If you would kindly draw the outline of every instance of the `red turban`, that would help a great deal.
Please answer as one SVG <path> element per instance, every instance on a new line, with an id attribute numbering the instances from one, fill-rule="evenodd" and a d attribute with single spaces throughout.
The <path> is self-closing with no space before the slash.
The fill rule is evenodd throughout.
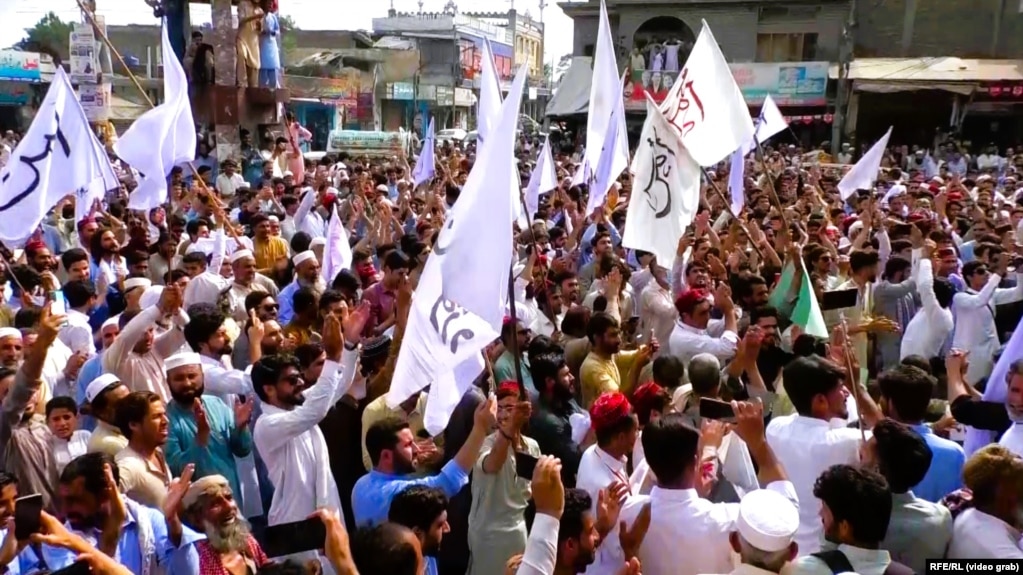
<path id="1" fill-rule="evenodd" d="M 685 313 L 691 313 L 697 305 L 708 298 L 708 291 L 701 289 L 686 289 L 679 297 L 676 301 L 676 308 L 680 314 Z"/>
<path id="2" fill-rule="evenodd" d="M 518 382 L 513 380 L 509 380 L 500 383 L 495 393 L 498 400 L 511 396 L 514 397 L 519 397 L 520 393 L 520 390 Z"/>
<path id="3" fill-rule="evenodd" d="M 31 254 L 46 248 L 46 244 L 40 240 L 33 240 L 28 242 L 25 246 L 25 252 Z"/>
<path id="4" fill-rule="evenodd" d="M 631 414 L 631 406 L 625 395 L 619 392 L 606 392 L 599 396 L 590 409 L 591 425 L 596 430 L 605 429 L 615 424 Z"/>

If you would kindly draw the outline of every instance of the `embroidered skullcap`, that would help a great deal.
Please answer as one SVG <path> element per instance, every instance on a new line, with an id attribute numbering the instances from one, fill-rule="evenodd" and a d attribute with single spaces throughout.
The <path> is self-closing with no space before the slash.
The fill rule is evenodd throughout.
<path id="1" fill-rule="evenodd" d="M 508 397 L 519 397 L 520 393 L 520 390 L 518 382 L 513 380 L 508 380 L 501 383 L 497 388 L 495 394 L 498 400 Z"/>
<path id="2" fill-rule="evenodd" d="M 385 335 L 381 335 L 370 339 L 362 341 L 361 357 L 364 359 L 371 359 L 388 353 L 392 342 L 391 338 Z"/>
<path id="3" fill-rule="evenodd" d="M 230 491 L 230 483 L 223 475 L 208 475 L 192 482 L 182 499 L 182 505 L 184 509 L 188 509 L 192 507 L 202 498 L 206 496 L 212 496 L 224 492 L 224 490 Z"/>
<path id="4" fill-rule="evenodd" d="M 787 548 L 792 542 L 799 525 L 799 514 L 795 505 L 781 494 L 767 489 L 759 489 L 747 493 L 740 502 L 739 513 L 736 522 L 737 530 L 742 538 L 752 546 L 762 551 L 773 553 Z"/>
<path id="5" fill-rule="evenodd" d="M 125 293 L 137 288 L 141 288 L 144 290 L 150 287 L 152 283 L 149 279 L 143 278 L 133 277 L 125 280 L 124 285 L 124 289 Z"/>
<path id="6" fill-rule="evenodd" d="M 590 409 L 591 423 L 594 429 L 598 431 L 610 427 L 631 414 L 631 406 L 625 395 L 619 392 L 606 392 L 599 396 Z"/>
<path id="7" fill-rule="evenodd" d="M 85 398 L 87 402 L 91 403 L 106 389 L 116 384 L 120 383 L 120 379 L 116 375 L 109 373 L 104 373 L 94 379 L 87 385 L 85 393 Z"/>
<path id="8" fill-rule="evenodd" d="M 292 259 L 293 262 L 296 267 L 307 261 L 316 259 L 315 253 L 310 250 L 307 250 L 295 255 Z"/>
<path id="9" fill-rule="evenodd" d="M 231 263 L 235 263 L 245 258 L 250 258 L 254 259 L 254 255 L 250 250 L 246 249 L 239 249 L 232 254 L 230 258 Z"/>
<path id="10" fill-rule="evenodd" d="M 186 352 L 173 355 L 164 361 L 164 369 L 166 373 L 173 369 L 180 367 L 194 365 L 201 365 L 201 358 L 198 353 L 190 352 Z"/>
<path id="11" fill-rule="evenodd" d="M 694 288 L 685 290 L 676 301 L 676 309 L 680 312 L 691 313 L 697 305 L 708 298 L 709 294 L 706 290 Z"/>

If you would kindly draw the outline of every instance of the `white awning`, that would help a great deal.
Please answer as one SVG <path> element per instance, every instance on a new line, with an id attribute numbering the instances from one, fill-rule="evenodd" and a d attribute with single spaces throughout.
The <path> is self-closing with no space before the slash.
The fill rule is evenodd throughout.
<path id="1" fill-rule="evenodd" d="M 592 79 L 592 57 L 574 57 L 568 69 L 562 77 L 560 82 L 547 106 L 546 116 L 560 117 L 587 113 Z"/>
<path id="2" fill-rule="evenodd" d="M 929 82 L 933 83 L 952 82 L 1019 81 L 1023 81 L 1023 60 L 967 59 L 952 57 L 928 57 L 924 58 L 857 58 L 850 64 L 848 78 L 855 81 L 890 82 Z M 837 64 L 829 67 L 829 77 L 836 80 L 839 76 Z"/>

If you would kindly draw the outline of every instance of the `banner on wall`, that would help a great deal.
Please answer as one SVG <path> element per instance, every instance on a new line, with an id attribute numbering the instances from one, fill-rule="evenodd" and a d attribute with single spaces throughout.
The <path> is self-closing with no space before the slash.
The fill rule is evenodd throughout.
<path id="1" fill-rule="evenodd" d="M 795 62 L 791 63 L 734 63 L 729 66 L 747 104 L 753 107 L 760 106 L 769 93 L 779 106 L 825 106 L 827 102 L 826 94 L 829 64 L 825 62 Z M 645 111 L 645 94 L 648 93 L 657 104 L 662 102 L 683 71 L 631 70 L 624 87 L 626 110 Z"/>
<path id="2" fill-rule="evenodd" d="M 0 80 L 37 83 L 41 81 L 40 54 L 35 52 L 25 52 L 13 50 L 0 50 Z"/>

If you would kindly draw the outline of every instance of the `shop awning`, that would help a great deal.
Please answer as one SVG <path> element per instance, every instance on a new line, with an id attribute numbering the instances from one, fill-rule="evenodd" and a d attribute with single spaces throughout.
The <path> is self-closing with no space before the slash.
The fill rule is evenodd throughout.
<path id="1" fill-rule="evenodd" d="M 139 117 L 149 109 L 148 106 L 129 101 L 117 95 L 111 94 L 109 120 L 127 122 L 133 121 Z"/>
<path id="2" fill-rule="evenodd" d="M 858 91 L 886 93 L 926 89 L 947 91 L 967 95 L 973 92 L 978 83 L 996 81 L 1023 81 L 1023 60 L 967 59 L 952 57 L 927 57 L 923 58 L 857 58 L 850 64 L 848 76 L 854 83 L 854 89 Z M 836 64 L 829 67 L 829 78 L 836 79 L 840 76 Z"/>
<path id="3" fill-rule="evenodd" d="M 545 116 L 561 117 L 587 113 L 592 75 L 592 57 L 574 57 L 568 69 L 562 77 L 560 83 L 548 104 Z"/>

